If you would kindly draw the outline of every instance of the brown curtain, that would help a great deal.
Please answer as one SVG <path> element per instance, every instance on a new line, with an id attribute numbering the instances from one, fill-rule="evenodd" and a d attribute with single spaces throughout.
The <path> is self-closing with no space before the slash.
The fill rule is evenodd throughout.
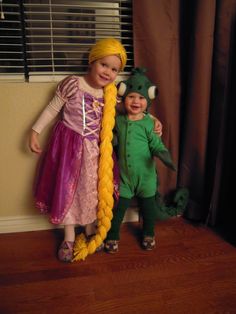
<path id="1" fill-rule="evenodd" d="M 229 99 L 230 87 L 232 83 L 232 62 L 235 57 L 234 43 L 233 39 L 234 33 L 236 6 L 236 0 L 209 1 L 201 0 L 190 1 L 186 0 L 133 0 L 133 26 L 135 66 L 142 66 L 147 68 L 147 73 L 159 89 L 159 95 L 157 101 L 153 103 L 152 113 L 160 119 L 163 125 L 163 141 L 170 150 L 174 160 L 178 167 L 177 173 L 173 173 L 159 164 L 160 192 L 164 195 L 179 186 L 188 187 L 190 194 L 189 208 L 185 216 L 198 220 L 208 220 L 213 225 L 216 221 L 223 173 L 222 162 L 225 151 L 226 128 L 230 104 Z"/>
<path id="2" fill-rule="evenodd" d="M 135 66 L 142 66 L 147 68 L 147 74 L 155 85 L 157 85 L 159 92 L 158 98 L 151 108 L 151 112 L 161 120 L 164 129 L 163 140 L 166 145 L 170 150 L 174 161 L 176 165 L 178 164 L 179 152 L 179 130 L 180 100 L 181 94 L 180 83 L 179 26 L 179 16 L 178 1 L 167 1 L 135 0 L 133 3 L 133 18 L 134 54 Z M 168 169 L 160 163 L 158 163 L 159 174 L 161 183 L 160 188 L 161 194 L 166 194 L 176 187 L 177 179 L 177 174 Z"/>

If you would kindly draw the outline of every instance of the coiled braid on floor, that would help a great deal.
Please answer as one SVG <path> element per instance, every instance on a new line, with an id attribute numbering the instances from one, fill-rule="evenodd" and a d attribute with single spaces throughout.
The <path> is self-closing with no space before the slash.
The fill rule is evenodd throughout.
<path id="1" fill-rule="evenodd" d="M 84 234 L 83 233 L 77 236 L 74 247 L 74 256 L 73 261 L 85 260 L 88 254 L 93 254 L 102 243 L 104 241 L 111 226 L 111 221 L 113 216 L 112 211 L 114 203 L 113 194 L 113 162 L 112 153 L 113 149 L 112 144 L 113 133 L 112 132 L 115 122 L 115 111 L 117 91 L 115 84 L 113 83 L 106 86 L 104 92 L 104 107 L 100 137 L 101 141 L 100 146 L 100 153 L 98 173 L 98 210 L 97 214 L 98 224 L 97 233 L 87 242 Z"/>

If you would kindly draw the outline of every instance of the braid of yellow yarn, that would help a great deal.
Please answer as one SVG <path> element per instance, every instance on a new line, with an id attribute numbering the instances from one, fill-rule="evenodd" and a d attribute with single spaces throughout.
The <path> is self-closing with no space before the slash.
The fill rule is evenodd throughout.
<path id="1" fill-rule="evenodd" d="M 111 225 L 111 221 L 113 216 L 112 211 L 114 203 L 113 196 L 113 191 L 114 187 L 113 182 L 113 162 L 112 153 L 113 149 L 112 144 L 113 133 L 112 132 L 115 122 L 115 112 L 117 89 L 113 83 L 105 87 L 104 94 L 104 107 L 100 137 L 101 140 L 100 145 L 100 154 L 98 172 L 98 207 L 97 218 L 98 222 L 97 233 L 87 242 L 84 234 L 80 234 L 76 239 L 74 249 L 74 256 L 73 261 L 77 261 L 84 260 L 89 254 L 93 254 L 102 243 L 106 237 Z"/>

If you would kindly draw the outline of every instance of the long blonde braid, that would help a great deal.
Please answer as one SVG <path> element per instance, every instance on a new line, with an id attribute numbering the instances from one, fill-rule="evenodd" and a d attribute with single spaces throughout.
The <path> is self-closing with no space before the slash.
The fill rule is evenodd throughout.
<path id="1" fill-rule="evenodd" d="M 86 237 L 82 232 L 76 239 L 74 250 L 74 261 L 84 260 L 89 254 L 93 254 L 96 250 L 103 242 L 111 226 L 111 221 L 113 216 L 112 211 L 114 203 L 113 196 L 113 174 L 112 141 L 113 134 L 112 132 L 115 122 L 115 111 L 117 90 L 113 83 L 106 86 L 104 96 L 104 102 L 105 102 L 100 136 L 101 140 L 100 147 L 100 153 L 98 175 L 98 209 L 97 216 L 98 222 L 97 233 L 91 238 L 89 242 L 86 242 Z"/>
<path id="2" fill-rule="evenodd" d="M 84 233 L 80 234 L 76 239 L 74 247 L 74 257 L 73 261 L 77 261 L 84 260 L 89 254 L 93 254 L 102 243 L 106 237 L 111 225 L 111 221 L 113 216 L 112 211 L 114 203 L 113 196 L 113 192 L 114 188 L 113 183 L 113 174 L 112 141 L 113 135 L 112 131 L 115 123 L 115 109 L 117 98 L 117 90 L 115 84 L 111 83 L 104 88 L 104 108 L 101 126 L 100 141 L 100 154 L 98 172 L 98 206 L 97 219 L 98 221 L 97 232 L 87 243 Z M 109 55 L 119 55 L 121 60 L 121 70 L 123 70 L 125 66 L 127 58 L 126 51 L 119 41 L 113 38 L 101 40 L 92 48 L 89 57 L 89 63 Z"/>

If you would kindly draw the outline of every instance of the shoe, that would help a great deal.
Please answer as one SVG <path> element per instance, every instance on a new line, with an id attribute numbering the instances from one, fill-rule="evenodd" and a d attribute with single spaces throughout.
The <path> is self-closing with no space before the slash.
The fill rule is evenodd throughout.
<path id="1" fill-rule="evenodd" d="M 116 240 L 107 240 L 105 243 L 105 248 L 106 252 L 113 254 L 114 253 L 118 252 L 118 241 Z"/>
<path id="2" fill-rule="evenodd" d="M 63 241 L 60 246 L 58 252 L 58 259 L 63 262 L 71 262 L 73 257 L 73 252 L 74 242 L 72 241 Z"/>
<path id="3" fill-rule="evenodd" d="M 144 236 L 142 243 L 142 246 L 144 250 L 153 250 L 155 247 L 156 246 L 155 237 L 148 236 Z"/>

